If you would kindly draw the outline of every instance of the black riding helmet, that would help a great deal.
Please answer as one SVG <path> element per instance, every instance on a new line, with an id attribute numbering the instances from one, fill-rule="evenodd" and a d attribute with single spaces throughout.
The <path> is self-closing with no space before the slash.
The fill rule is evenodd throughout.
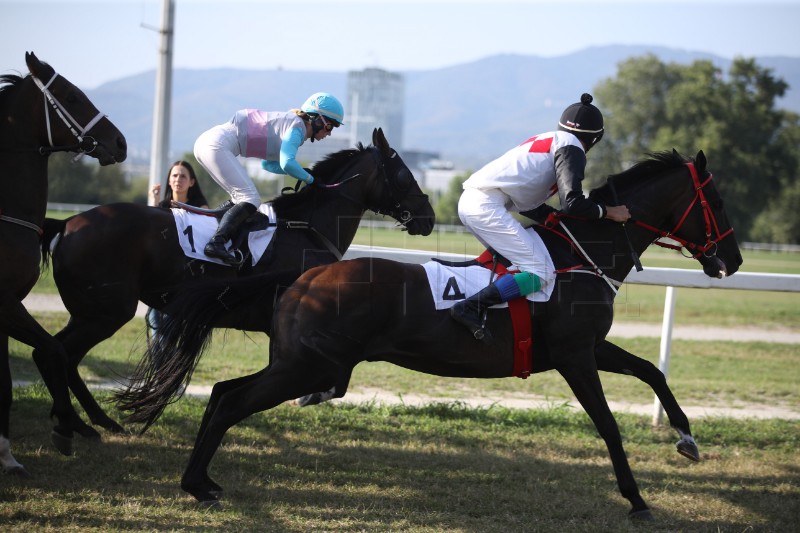
<path id="1" fill-rule="evenodd" d="M 582 93 L 580 102 L 571 105 L 565 109 L 559 121 L 558 129 L 572 133 L 586 143 L 586 152 L 602 138 L 604 131 L 603 116 L 599 109 L 591 104 L 593 97 L 587 93 Z"/>

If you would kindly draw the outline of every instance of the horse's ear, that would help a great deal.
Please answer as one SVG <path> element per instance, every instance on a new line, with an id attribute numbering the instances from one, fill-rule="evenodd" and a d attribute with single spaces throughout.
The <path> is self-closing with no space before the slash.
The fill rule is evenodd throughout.
<path id="1" fill-rule="evenodd" d="M 33 52 L 26 52 L 25 59 L 30 73 L 38 78 L 44 78 L 40 74 L 44 67 L 40 60 L 37 58 Z"/>
<path id="2" fill-rule="evenodd" d="M 704 151 L 700 150 L 695 158 L 695 165 L 700 171 L 704 171 L 706 169 L 707 161 Z"/>
<path id="3" fill-rule="evenodd" d="M 382 128 L 375 128 L 373 132 L 373 145 L 377 147 L 383 153 L 388 155 L 391 150 L 389 144 L 384 135 Z"/>

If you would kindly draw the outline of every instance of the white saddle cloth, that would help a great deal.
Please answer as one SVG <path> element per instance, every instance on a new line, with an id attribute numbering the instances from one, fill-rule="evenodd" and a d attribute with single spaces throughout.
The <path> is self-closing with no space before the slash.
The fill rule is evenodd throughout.
<path id="1" fill-rule="evenodd" d="M 422 264 L 426 272 L 434 301 L 437 310 L 447 309 L 451 307 L 457 302 L 478 292 L 489 284 L 491 271 L 483 266 L 477 265 L 466 267 L 452 267 L 434 261 Z M 549 253 L 540 237 L 530 228 L 529 231 L 534 233 L 534 238 L 538 240 L 538 244 L 535 248 L 537 256 L 545 266 L 545 270 L 533 273 L 541 278 L 542 289 L 525 297 L 530 301 L 539 302 L 549 301 L 554 288 L 556 275 L 555 268 Z M 519 272 L 517 268 L 512 265 L 508 270 L 514 272 Z M 507 302 L 493 307 L 507 307 Z"/>
<path id="2" fill-rule="evenodd" d="M 205 255 L 203 249 L 216 231 L 218 223 L 215 217 L 193 213 L 177 208 L 171 208 L 176 224 L 180 245 L 187 257 L 229 266 L 220 259 L 212 258 Z M 257 264 L 273 237 L 276 230 L 276 226 L 270 226 L 266 229 L 252 232 L 248 236 L 248 244 L 252 258 L 252 265 Z M 274 224 L 277 220 L 273 207 L 269 202 L 259 205 L 258 211 L 268 216 L 270 222 Z M 225 244 L 230 247 L 230 240 Z"/>

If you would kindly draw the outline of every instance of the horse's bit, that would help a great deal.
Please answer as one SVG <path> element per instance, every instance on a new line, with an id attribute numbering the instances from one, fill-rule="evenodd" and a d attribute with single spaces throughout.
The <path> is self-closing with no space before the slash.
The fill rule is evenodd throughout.
<path id="1" fill-rule="evenodd" d="M 99 143 L 94 138 L 85 134 L 107 115 L 100 112 L 83 127 L 72 117 L 63 104 L 50 92 L 49 87 L 59 75 L 55 71 L 50 80 L 45 84 L 31 73 L 31 77 L 44 96 L 45 117 L 50 148 L 40 147 L 39 154 L 44 155 L 59 151 L 71 151 L 78 150 L 79 154 L 76 159 L 86 153 L 92 153 Z M 53 143 L 50 116 L 49 104 L 79 142 L 74 145 L 56 147 Z"/>

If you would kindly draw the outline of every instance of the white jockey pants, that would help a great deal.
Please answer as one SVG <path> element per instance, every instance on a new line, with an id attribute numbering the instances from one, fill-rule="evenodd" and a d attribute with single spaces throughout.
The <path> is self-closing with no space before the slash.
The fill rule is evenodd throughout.
<path id="1" fill-rule="evenodd" d="M 483 245 L 489 247 L 498 252 L 522 271 L 534 273 L 544 280 L 551 277 L 546 264 L 534 254 L 535 240 L 510 213 L 506 206 L 510 202 L 506 194 L 498 189 L 483 190 L 465 187 L 459 200 L 458 211 L 461 221 Z"/>
<path id="2" fill-rule="evenodd" d="M 261 203 L 260 195 L 253 182 L 242 165 L 237 158 L 241 153 L 236 126 L 232 123 L 227 123 L 212 128 L 200 135 L 194 144 L 194 155 L 215 181 L 228 193 L 235 204 L 246 202 L 258 207 Z"/>

